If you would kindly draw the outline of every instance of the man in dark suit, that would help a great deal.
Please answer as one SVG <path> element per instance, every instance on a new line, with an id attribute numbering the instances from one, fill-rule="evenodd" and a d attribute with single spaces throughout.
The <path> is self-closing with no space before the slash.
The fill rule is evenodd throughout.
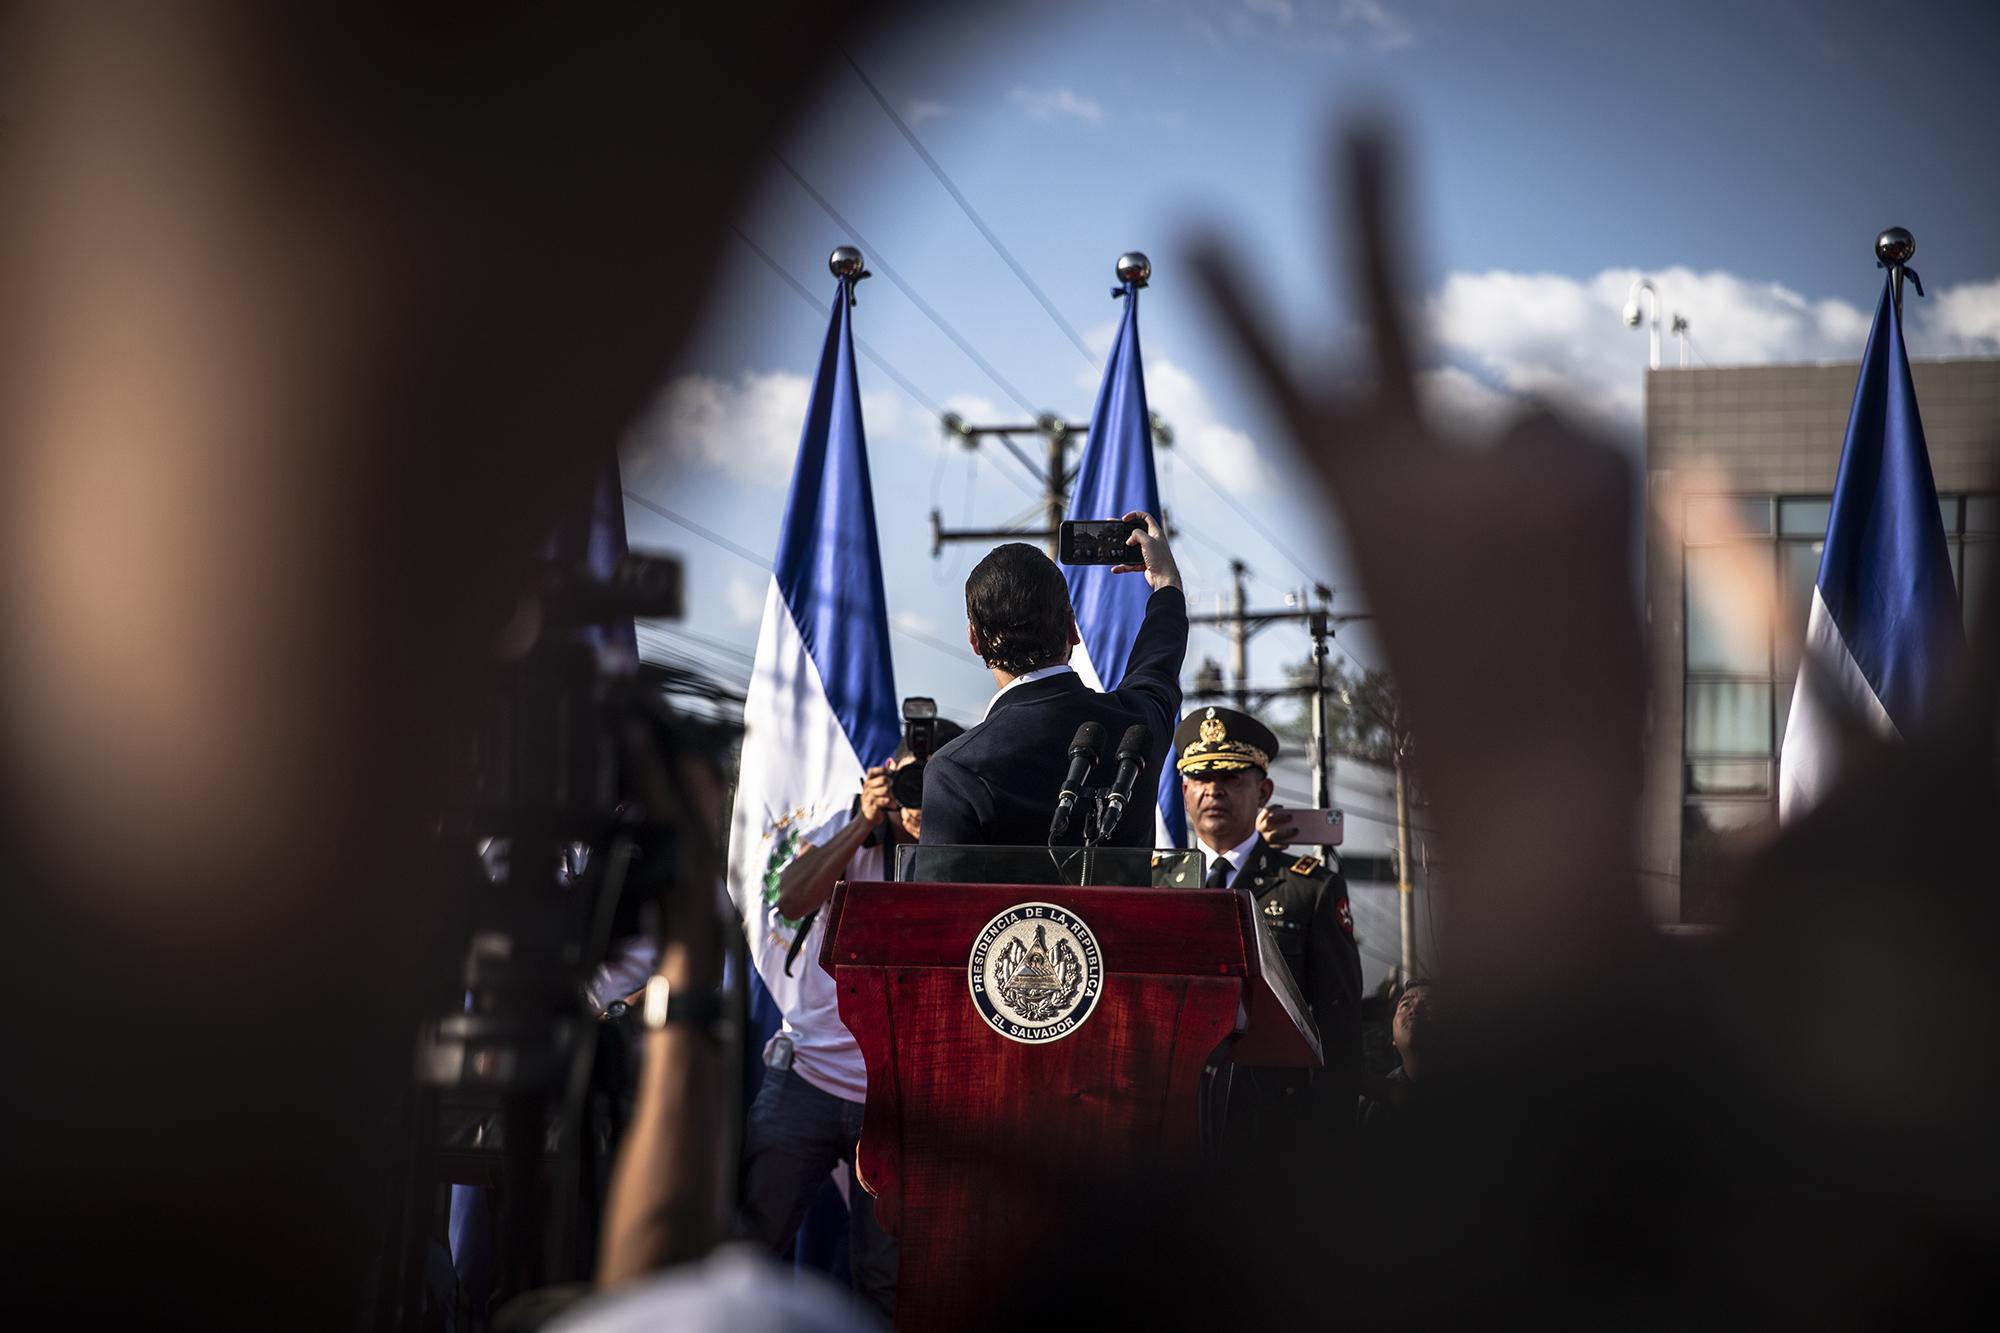
<path id="1" fill-rule="evenodd" d="M 1051 817 L 1069 765 L 1068 749 L 1081 723 L 1097 721 L 1106 733 L 1095 784 L 1109 784 L 1117 745 L 1127 728 L 1142 723 L 1150 732 L 1140 790 L 1152 791 L 1165 758 L 1181 700 L 1179 679 L 1188 637 L 1187 612 L 1177 567 L 1157 520 L 1134 512 L 1124 517 L 1144 525 L 1131 536 L 1137 562 L 1114 567 L 1114 574 L 1142 574 L 1153 589 L 1118 688 L 1104 693 L 1089 688 L 1068 663 L 1080 640 L 1063 573 L 1043 552 L 1022 543 L 1003 544 L 983 559 L 966 580 L 968 640 L 1000 687 L 983 721 L 933 755 L 926 769 L 921 842 L 925 844 L 1043 845 L 1048 839 Z M 1152 847 L 1155 841 L 1154 801 L 1135 798 L 1103 846 Z M 1059 845 L 1080 845 L 1085 821 L 1080 812 Z"/>

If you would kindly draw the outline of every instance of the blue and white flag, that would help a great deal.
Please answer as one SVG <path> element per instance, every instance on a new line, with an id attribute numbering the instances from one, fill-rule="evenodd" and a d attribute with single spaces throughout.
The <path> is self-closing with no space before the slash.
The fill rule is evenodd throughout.
<path id="1" fill-rule="evenodd" d="M 778 872 L 797 852 L 801 838 L 851 806 L 867 767 L 889 761 L 899 741 L 899 712 L 891 664 L 889 628 L 851 331 L 851 278 L 839 284 L 805 421 L 747 694 L 741 760 L 731 830 L 729 887 L 745 923 L 752 962 L 780 1012 L 794 1009 L 802 977 L 785 975 L 784 960 L 800 924 L 780 917 L 775 908 Z"/>
<path id="2" fill-rule="evenodd" d="M 1127 307 L 1098 392 L 1069 510 L 1070 519 L 1113 519 L 1135 510 L 1161 516 L 1137 323 L 1138 287 L 1128 282 L 1122 295 Z M 1118 688 L 1152 590 L 1143 577 L 1131 574 L 1113 575 L 1109 566 L 1065 566 L 1065 573 L 1082 643 L 1073 665 L 1087 684 L 1102 691 Z M 1179 847 L 1185 843 L 1185 818 L 1179 781 L 1169 749 L 1165 772 L 1159 775 L 1157 836 L 1161 846 Z"/>
<path id="3" fill-rule="evenodd" d="M 1906 736 L 1922 721 L 1940 683 L 1965 648 L 1949 556 L 1902 333 L 1892 274 L 1885 288 L 1861 366 L 1837 476 L 1797 682 L 1786 726 L 1780 764 L 1779 805 L 1781 821 L 1796 818 L 1822 798 L 1837 776 L 1839 722 L 1855 718 L 1883 736 Z"/>

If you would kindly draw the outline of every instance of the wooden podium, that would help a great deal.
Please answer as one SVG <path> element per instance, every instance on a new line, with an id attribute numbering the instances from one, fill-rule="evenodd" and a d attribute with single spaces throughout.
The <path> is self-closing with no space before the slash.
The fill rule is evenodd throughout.
<path id="1" fill-rule="evenodd" d="M 820 962 L 837 984 L 841 1017 L 864 1053 L 869 1087 L 857 1162 L 882 1224 L 901 1240 L 897 1327 L 940 1331 L 965 1324 L 990 1301 L 994 1283 L 1026 1271 L 1053 1202 L 1084 1177 L 1193 1165 L 1199 1151 L 1201 1072 L 1233 1038 L 1224 1058 L 1260 1065 L 1317 1066 L 1321 1051 L 1308 1012 L 1245 891 L 852 881 L 836 888 Z"/>

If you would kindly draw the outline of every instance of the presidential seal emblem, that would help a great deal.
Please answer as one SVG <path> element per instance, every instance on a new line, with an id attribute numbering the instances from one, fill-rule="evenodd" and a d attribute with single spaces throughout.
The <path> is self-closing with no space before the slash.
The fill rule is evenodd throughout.
<path id="1" fill-rule="evenodd" d="M 1089 927 L 1073 913 L 1052 904 L 1032 902 L 1009 907 L 990 920 L 975 939 L 968 963 L 968 982 L 973 1002 L 986 1023 L 1007 1039 L 1033 1044 L 1057 1040 L 1075 1031 L 1092 1013 L 1102 990 L 1103 968 L 1099 945 Z"/>

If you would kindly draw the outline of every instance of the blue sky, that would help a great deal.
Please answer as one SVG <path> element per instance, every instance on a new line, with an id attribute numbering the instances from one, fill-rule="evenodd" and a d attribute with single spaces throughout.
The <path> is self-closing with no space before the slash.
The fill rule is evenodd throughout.
<path id="1" fill-rule="evenodd" d="M 1395 117 L 1408 150 L 1410 296 L 1433 337 L 1426 388 L 1441 419 L 1479 432 L 1529 395 L 1563 401 L 1637 453 L 1647 340 L 1618 319 L 1630 280 L 1643 273 L 1690 323 L 1697 365 L 1856 358 L 1881 281 L 1869 247 L 1881 226 L 1909 226 L 1930 299 L 1910 302 L 1914 355 L 2000 353 L 2000 202 L 1992 142 L 2000 29 L 1995 6 L 1433 0 L 1014 2 L 917 6 L 890 30 L 856 37 L 851 53 L 1092 350 L 1085 358 L 979 235 L 844 63 L 830 66 L 805 118 L 777 150 L 866 238 L 872 268 L 892 267 L 1031 403 L 1083 419 L 1119 309 L 1109 295 L 1116 254 L 1143 248 L 1156 268 L 1140 312 L 1150 394 L 1180 438 L 1160 466 L 1192 598 L 1213 610 L 1233 552 L 1253 569 L 1253 600 L 1267 606 L 1312 576 L 1333 583 L 1346 609 L 1366 608 L 1318 498 L 1291 483 L 1285 444 L 1211 329 L 1182 257 L 1197 228 L 1213 226 L 1256 277 L 1304 364 L 1336 355 L 1346 336 L 1346 267 L 1354 257 L 1327 222 L 1326 129 L 1340 110 L 1370 104 Z M 728 250 L 704 327 L 625 442 L 626 485 L 757 554 L 773 550 L 797 432 L 832 290 L 825 254 L 850 239 L 774 161 L 770 175 L 734 223 L 813 292 L 810 307 L 744 245 Z M 861 368 L 901 692 L 934 694 L 947 714 L 974 721 L 992 686 L 962 643 L 962 577 L 980 551 L 961 545 L 932 560 L 927 515 L 935 504 L 952 526 L 1001 524 L 1032 504 L 1032 479 L 996 448 L 977 457 L 942 443 L 930 414 L 864 358 Z M 745 680 L 767 571 L 641 506 L 627 506 L 633 544 L 681 551 L 690 565 L 690 618 L 646 643 Z M 855 330 L 927 398 L 979 420 L 1021 420 L 1024 412 L 883 276 L 862 285 Z M 1306 651 L 1301 635 L 1275 628 L 1254 642 L 1252 677 L 1270 681 Z M 1221 638 L 1198 631 L 1188 662 L 1227 655 Z M 1359 626 L 1348 645 L 1359 662 L 1380 660 Z M 1193 468 L 1224 482 L 1233 504 L 1207 492 Z"/>

